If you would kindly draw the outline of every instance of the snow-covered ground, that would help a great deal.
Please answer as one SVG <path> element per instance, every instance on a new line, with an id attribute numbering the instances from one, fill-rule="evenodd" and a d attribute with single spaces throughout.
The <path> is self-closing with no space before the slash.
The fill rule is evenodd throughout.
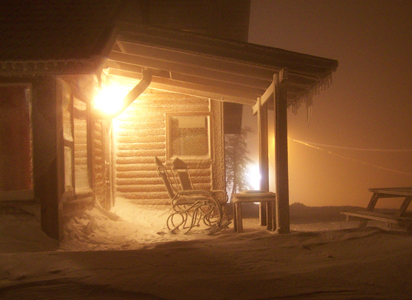
<path id="1" fill-rule="evenodd" d="M 234 233 L 232 226 L 214 235 L 208 235 L 205 227 L 197 228 L 187 235 L 169 233 L 165 223 L 170 211 L 169 206 L 137 206 L 123 199 L 117 199 L 116 208 L 108 213 L 98 208 L 85 212 L 82 216 L 71 220 L 66 228 L 64 241 L 59 245 L 40 231 L 38 207 L 25 205 L 19 208 L 0 210 L 0 299 L 229 299 L 412 299 L 412 236 L 396 230 L 388 231 L 377 223 L 372 223 L 365 229 L 358 229 L 355 221 L 344 221 L 344 217 L 338 212 L 352 208 L 326 207 L 308 207 L 298 204 L 291 205 L 291 234 L 281 235 L 270 232 L 259 226 L 255 207 L 246 210 L 244 224 L 245 232 L 241 234 Z"/>

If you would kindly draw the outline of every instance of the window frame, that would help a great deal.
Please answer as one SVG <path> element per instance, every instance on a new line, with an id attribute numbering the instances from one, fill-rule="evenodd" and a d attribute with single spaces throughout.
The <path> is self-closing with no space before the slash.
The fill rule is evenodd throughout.
<path id="1" fill-rule="evenodd" d="M 213 159 L 212 146 L 212 132 L 211 128 L 212 120 L 212 114 L 209 112 L 180 112 L 175 113 L 174 111 L 169 113 L 165 113 L 166 123 L 166 160 L 170 161 L 177 157 L 178 157 L 187 161 L 206 160 L 210 161 Z M 188 117 L 192 117 L 201 116 L 207 118 L 207 129 L 208 137 L 207 135 L 208 145 L 208 155 L 175 155 L 172 151 L 172 147 L 171 118 L 180 116 Z"/>
<path id="2" fill-rule="evenodd" d="M 64 84 L 69 88 L 70 94 L 69 108 L 70 114 L 71 133 L 72 141 L 65 139 L 63 134 L 63 147 L 71 148 L 71 188 L 67 188 L 64 183 L 64 192 L 67 198 L 78 199 L 89 197 L 93 195 L 92 168 L 92 154 L 91 147 L 92 143 L 91 112 L 90 114 L 91 106 L 89 99 L 76 89 L 73 85 L 70 80 L 66 80 L 59 78 L 61 88 Z M 74 119 L 82 119 L 86 120 L 87 148 L 87 168 L 88 188 L 84 189 L 79 189 L 76 185 L 75 153 L 75 130 Z M 86 104 L 86 111 L 85 109 L 86 117 L 84 118 L 76 118 L 77 115 L 82 113 L 74 107 L 74 98 Z M 59 93 L 60 97 L 59 101 L 63 101 L 63 93 L 61 89 Z M 66 171 L 66 160 L 63 161 L 64 169 Z M 66 184 L 66 174 L 64 171 L 64 181 Z M 63 109 L 62 111 L 62 117 L 64 114 Z"/>

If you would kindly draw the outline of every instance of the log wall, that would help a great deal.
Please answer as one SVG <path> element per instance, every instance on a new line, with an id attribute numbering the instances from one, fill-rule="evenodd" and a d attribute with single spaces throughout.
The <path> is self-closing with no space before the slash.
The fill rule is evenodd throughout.
<path id="1" fill-rule="evenodd" d="M 163 163 L 170 164 L 170 161 L 166 162 L 166 113 L 201 112 L 210 112 L 209 99 L 198 99 L 189 96 L 152 91 L 150 91 L 142 95 L 120 116 L 113 122 L 114 138 L 114 152 L 115 192 L 116 196 L 134 200 L 142 204 L 169 204 L 170 200 L 163 183 L 157 172 L 154 162 L 154 156 L 158 157 Z M 211 163 L 209 159 L 188 161 L 189 171 L 195 189 L 210 189 L 212 184 Z"/>

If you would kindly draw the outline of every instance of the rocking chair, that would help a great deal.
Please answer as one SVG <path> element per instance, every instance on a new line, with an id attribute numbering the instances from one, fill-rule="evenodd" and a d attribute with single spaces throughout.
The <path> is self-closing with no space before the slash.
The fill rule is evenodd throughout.
<path id="1" fill-rule="evenodd" d="M 171 232 L 176 233 L 179 229 L 183 229 L 186 235 L 194 227 L 198 227 L 202 221 L 205 225 L 209 227 L 209 234 L 213 234 L 221 230 L 230 224 L 229 220 L 222 204 L 226 203 L 227 199 L 226 193 L 223 191 L 194 190 L 188 173 L 186 164 L 178 158 L 174 160 L 172 169 L 166 168 L 156 156 L 155 161 L 159 176 L 162 178 L 169 196 L 172 201 L 172 205 L 174 212 L 167 218 L 167 227 Z M 219 202 L 218 194 L 224 194 Z"/>

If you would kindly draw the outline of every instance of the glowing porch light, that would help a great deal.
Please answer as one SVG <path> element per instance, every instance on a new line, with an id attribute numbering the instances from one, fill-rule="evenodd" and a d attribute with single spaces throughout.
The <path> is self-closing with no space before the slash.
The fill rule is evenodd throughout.
<path id="1" fill-rule="evenodd" d="M 261 176 L 259 170 L 259 166 L 256 164 L 250 164 L 247 166 L 247 170 L 246 174 L 247 180 L 251 187 L 255 190 L 259 190 L 260 188 L 260 184 Z"/>
<path id="2" fill-rule="evenodd" d="M 96 96 L 94 100 L 94 108 L 106 114 L 115 114 L 121 111 L 124 105 L 123 100 L 129 91 L 129 89 L 124 86 L 116 84 L 112 84 L 105 87 L 100 91 L 99 95 Z"/>

